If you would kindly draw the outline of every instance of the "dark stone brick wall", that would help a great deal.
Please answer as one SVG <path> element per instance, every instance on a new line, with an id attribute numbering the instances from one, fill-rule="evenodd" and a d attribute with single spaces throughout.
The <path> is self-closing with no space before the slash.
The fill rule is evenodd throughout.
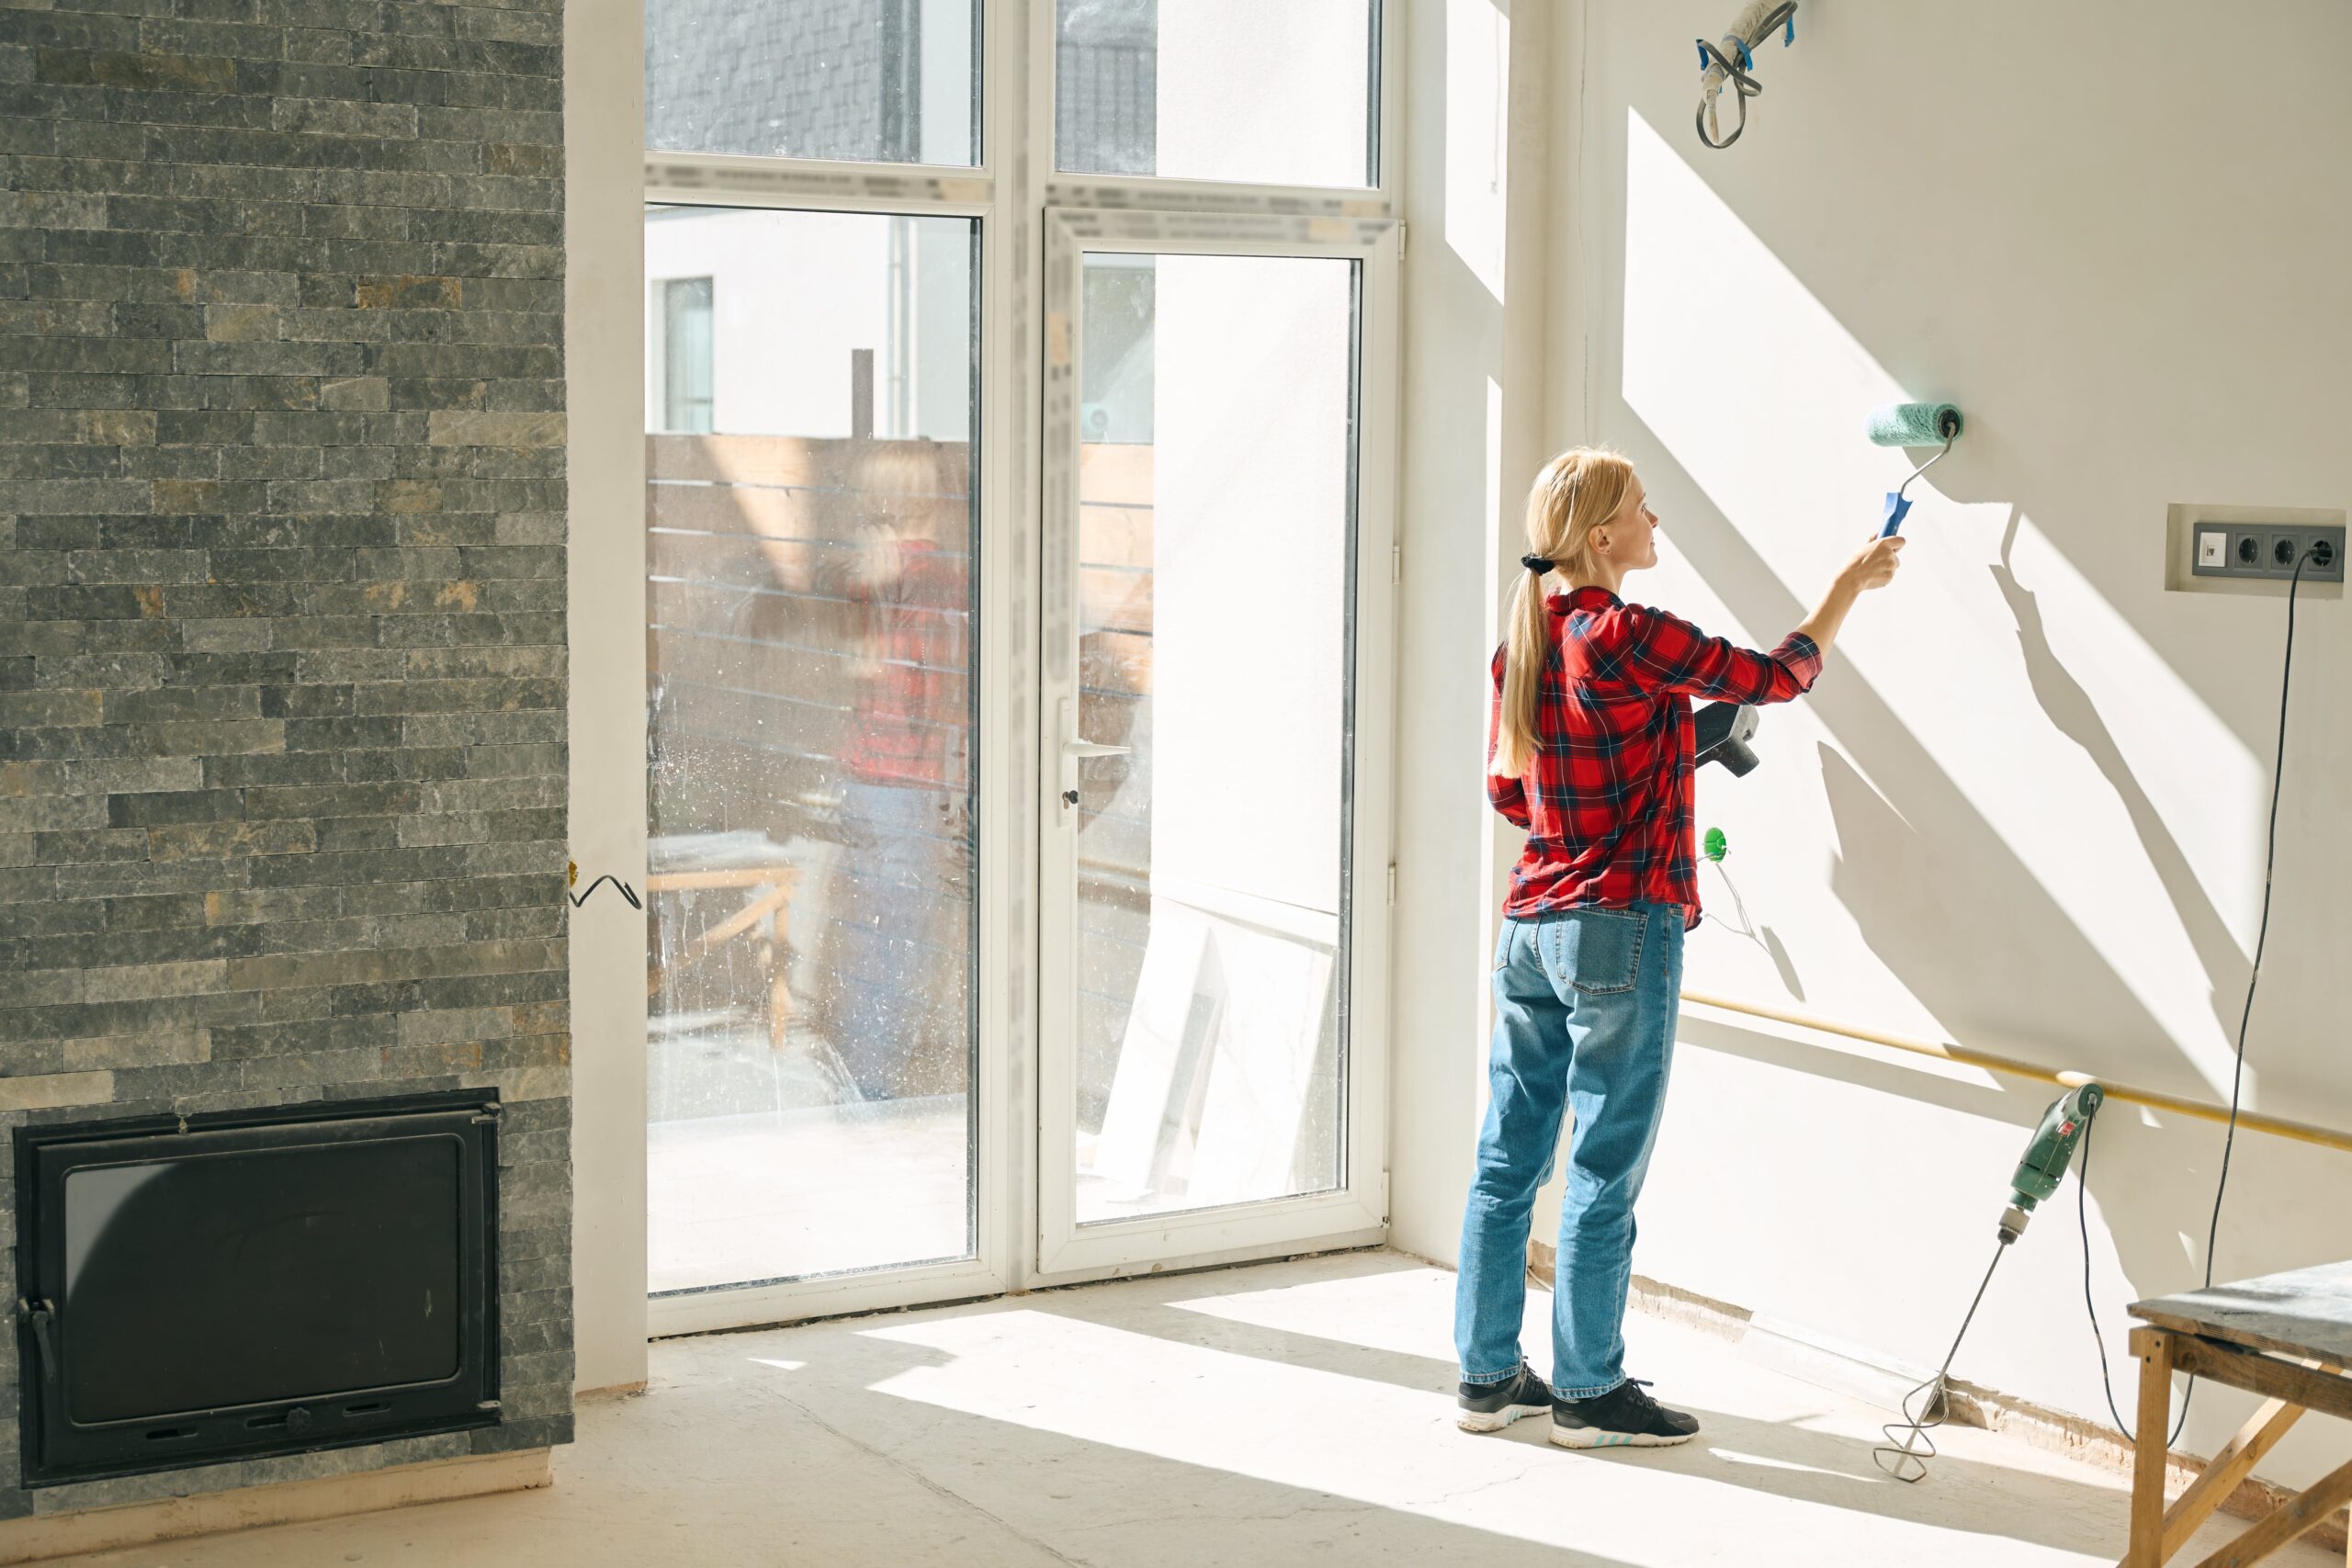
<path id="1" fill-rule="evenodd" d="M 571 1371 L 565 863 L 564 426 L 560 0 L 453 5 L 413 0 L 0 0 L 0 1126 L 496 1085 L 502 1093 L 503 1427 L 487 1431 L 29 1493 L 17 1487 L 14 1337 L 0 1335 L 0 1515 L 54 1510 L 569 1439 Z M 10 1224 L 9 1163 L 0 1159 L 0 1227 Z"/>

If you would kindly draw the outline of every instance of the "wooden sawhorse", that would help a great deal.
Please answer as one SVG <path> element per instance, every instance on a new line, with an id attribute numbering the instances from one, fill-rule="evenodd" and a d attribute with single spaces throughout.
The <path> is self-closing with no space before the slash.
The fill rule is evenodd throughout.
<path id="1" fill-rule="evenodd" d="M 792 901 L 802 874 L 798 863 L 784 859 L 791 848 L 753 830 L 657 837 L 650 841 L 646 895 L 707 889 L 741 889 L 747 896 L 742 907 L 707 928 L 676 953 L 654 956 L 648 964 L 647 993 L 650 998 L 671 974 L 728 942 L 768 923 L 764 945 L 770 967 L 766 1030 L 771 1051 L 783 1053 L 794 1008 L 789 984 L 789 939 Z"/>
<path id="2" fill-rule="evenodd" d="M 2352 1419 L 2352 1261 L 2305 1269 L 2134 1303 L 2129 1311 L 2153 1326 L 2133 1329 L 2130 1347 L 2141 1364 L 2129 1549 L 2118 1568 L 2163 1568 L 2307 1410 Z M 2267 1400 L 2168 1510 L 2165 1506 L 2165 1459 L 2171 1411 L 2171 1374 L 2177 1371 L 2262 1394 Z M 2346 1462 L 2251 1526 L 2233 1542 L 2203 1560 L 2198 1568 L 2239 1568 L 2259 1562 L 2352 1500 L 2352 1462 Z"/>

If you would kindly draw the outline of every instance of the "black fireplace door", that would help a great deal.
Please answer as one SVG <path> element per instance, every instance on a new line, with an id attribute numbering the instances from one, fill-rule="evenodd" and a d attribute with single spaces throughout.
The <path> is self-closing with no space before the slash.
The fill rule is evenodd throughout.
<path id="1" fill-rule="evenodd" d="M 495 1099 L 466 1096 L 18 1130 L 19 1334 L 26 1485 L 54 1483 L 495 1424 L 497 1420 Z"/>

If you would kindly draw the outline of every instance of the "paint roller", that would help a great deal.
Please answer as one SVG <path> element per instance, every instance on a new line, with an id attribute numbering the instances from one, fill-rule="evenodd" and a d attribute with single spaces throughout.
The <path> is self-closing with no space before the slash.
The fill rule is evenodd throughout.
<path id="1" fill-rule="evenodd" d="M 1911 505 L 1905 494 L 1911 481 L 1948 453 L 1962 424 L 1960 411 L 1951 403 L 1907 403 L 1879 408 L 1869 416 L 1869 439 L 1881 446 L 1910 447 L 1940 445 L 1940 450 L 1913 471 L 1897 491 L 1887 493 L 1882 537 L 1895 534 Z M 1694 767 L 1718 762 L 1735 776 L 1746 776 L 1760 761 L 1748 744 L 1760 725 L 1756 707 L 1720 701 L 1699 707 L 1694 714 Z"/>
<path id="2" fill-rule="evenodd" d="M 1948 453 L 1962 424 L 1957 406 L 1947 402 L 1894 404 L 1871 412 L 1867 431 L 1874 445 L 1910 447 L 1940 444 L 1940 450 L 1913 471 L 1897 491 L 1887 493 L 1882 537 L 1895 534 L 1911 505 L 1905 494 L 1911 481 Z M 1748 744 L 1760 722 L 1756 708 L 1725 702 L 1707 705 L 1694 713 L 1695 766 L 1717 762 L 1736 776 L 1745 776 L 1759 761 Z"/>
<path id="3" fill-rule="evenodd" d="M 1911 505 L 1905 495 L 1911 482 L 1948 454 L 1962 425 L 1961 412 L 1950 402 L 1894 404 L 1871 412 L 1867 433 L 1871 443 L 1884 446 L 1920 447 L 1940 445 L 1940 450 L 1913 470 L 1897 491 L 1887 494 L 1881 538 L 1896 534 Z"/>

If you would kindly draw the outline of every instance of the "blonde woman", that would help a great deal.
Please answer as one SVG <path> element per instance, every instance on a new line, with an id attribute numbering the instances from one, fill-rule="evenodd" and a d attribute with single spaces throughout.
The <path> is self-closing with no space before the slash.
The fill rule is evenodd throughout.
<path id="1" fill-rule="evenodd" d="M 1697 1433 L 1696 1418 L 1661 1406 L 1623 1372 L 1622 1333 L 1638 1196 L 1660 1118 L 1676 1028 L 1684 932 L 1700 919 L 1692 837 L 1693 697 L 1777 704 L 1806 693 L 1855 599 L 1895 576 L 1902 538 L 1875 540 L 1839 570 L 1815 612 L 1770 654 L 1740 649 L 1663 611 L 1627 604 L 1618 594 L 1626 574 L 1656 564 L 1657 522 L 1630 461 L 1610 451 L 1574 448 L 1548 462 L 1532 488 L 1524 523 L 1530 547 L 1506 645 L 1496 654 L 1488 795 L 1496 810 L 1529 833 L 1512 877 L 1491 973 L 1497 1015 L 1490 1050 L 1491 1102 L 1479 1144 L 1459 1257 L 1456 1337 L 1462 1370 L 1459 1425 L 1469 1431 L 1497 1431 L 1522 1415 L 1550 1414 L 1552 1441 L 1568 1448 L 1674 1445 Z M 1531 1205 L 1553 1165 L 1565 1109 L 1574 1112 L 1555 1284 L 1552 1379 L 1538 1379 L 1520 1351 Z"/>

